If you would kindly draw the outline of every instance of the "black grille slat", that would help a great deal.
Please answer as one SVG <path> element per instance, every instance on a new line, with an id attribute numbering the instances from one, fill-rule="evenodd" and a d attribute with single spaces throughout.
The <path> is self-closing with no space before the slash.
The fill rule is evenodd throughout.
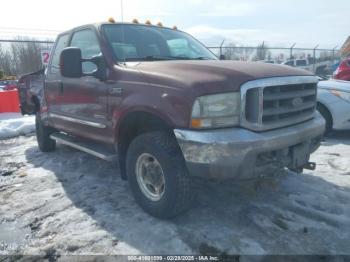
<path id="1" fill-rule="evenodd" d="M 316 91 L 315 90 L 307 89 L 305 90 L 294 92 L 287 92 L 271 93 L 264 95 L 264 101 L 272 101 L 277 100 L 290 99 L 298 97 L 305 97 L 309 96 L 316 95 Z"/>
<path id="2" fill-rule="evenodd" d="M 290 116 L 286 118 L 283 118 L 279 119 L 280 122 L 280 126 L 285 126 L 296 123 L 304 121 L 311 118 L 310 116 L 311 116 L 314 111 L 312 110 L 313 111 L 302 112 L 295 115 Z M 276 123 L 277 122 L 273 120 L 271 121 L 265 120 L 264 123 L 266 125 L 271 125 Z"/>
<path id="3" fill-rule="evenodd" d="M 315 103 L 313 102 L 305 102 L 307 103 L 303 103 L 302 105 L 295 108 L 291 107 L 292 106 L 284 107 L 272 108 L 264 109 L 263 114 L 263 116 L 278 115 L 282 114 L 295 112 L 305 110 L 303 109 L 313 108 L 315 107 Z"/>

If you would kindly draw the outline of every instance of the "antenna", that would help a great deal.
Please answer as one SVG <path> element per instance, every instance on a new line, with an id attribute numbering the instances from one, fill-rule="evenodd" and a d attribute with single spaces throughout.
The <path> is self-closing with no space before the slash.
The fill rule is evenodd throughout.
<path id="1" fill-rule="evenodd" d="M 123 11 L 123 0 L 120 0 L 121 10 L 121 18 L 122 24 L 124 22 Z"/>
<path id="2" fill-rule="evenodd" d="M 125 39 L 124 24 L 123 8 L 123 0 L 120 0 L 121 14 L 121 22 L 122 22 L 121 26 L 122 36 L 122 45 L 125 45 Z M 124 61 L 123 62 L 125 66 L 126 64 L 126 59 L 125 54 L 123 54 Z M 122 49 L 123 51 L 123 48 Z"/>

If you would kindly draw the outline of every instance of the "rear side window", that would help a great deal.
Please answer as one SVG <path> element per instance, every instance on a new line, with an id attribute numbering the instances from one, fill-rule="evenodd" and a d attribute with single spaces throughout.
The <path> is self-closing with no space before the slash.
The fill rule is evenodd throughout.
<path id="1" fill-rule="evenodd" d="M 80 48 L 82 52 L 82 57 L 85 58 L 90 58 L 94 56 L 98 55 L 101 53 L 100 49 L 96 35 L 92 30 L 88 29 L 80 31 L 79 31 L 75 33 L 74 34 L 72 38 L 70 46 Z"/>
<path id="2" fill-rule="evenodd" d="M 81 49 L 83 59 L 84 58 L 90 58 L 94 56 L 102 54 L 101 53 L 101 52 L 97 37 L 95 33 L 90 29 L 85 29 L 74 33 L 73 37 L 72 38 L 70 46 L 73 47 L 77 47 Z M 83 72 L 86 73 L 91 72 L 97 69 L 96 65 L 90 62 L 84 62 L 82 66 Z"/>
<path id="3" fill-rule="evenodd" d="M 55 47 L 55 49 L 52 55 L 52 58 L 51 67 L 55 68 L 59 68 L 59 65 L 60 55 L 62 51 L 65 47 L 67 47 L 68 42 L 69 38 L 69 35 L 67 34 L 65 35 L 63 35 L 58 38 L 57 43 Z"/>

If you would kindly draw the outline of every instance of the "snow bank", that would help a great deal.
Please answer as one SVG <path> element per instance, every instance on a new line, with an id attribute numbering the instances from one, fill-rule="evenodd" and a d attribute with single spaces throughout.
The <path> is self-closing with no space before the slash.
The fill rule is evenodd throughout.
<path id="1" fill-rule="evenodd" d="M 28 134 L 34 132 L 35 128 L 35 117 L 33 116 L 22 116 L 21 114 L 17 113 L 0 113 L 0 139 L 5 139 Z"/>

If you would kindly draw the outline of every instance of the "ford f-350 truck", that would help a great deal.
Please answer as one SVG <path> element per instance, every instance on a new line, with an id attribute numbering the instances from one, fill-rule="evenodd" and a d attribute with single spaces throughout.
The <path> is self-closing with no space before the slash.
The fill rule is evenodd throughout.
<path id="1" fill-rule="evenodd" d="M 23 77 L 19 82 L 22 113 L 36 113 L 36 135 L 40 150 L 46 152 L 55 150 L 56 142 L 62 143 L 109 161 L 117 161 L 122 178 L 128 180 L 136 200 L 144 210 L 156 217 L 170 218 L 188 209 L 194 196 L 193 181 L 195 176 L 221 179 L 228 178 L 250 178 L 264 174 L 272 167 L 302 172 L 303 168 L 314 169 L 316 164 L 309 162 L 310 154 L 318 148 L 324 130 L 325 120 L 316 112 L 317 78 L 309 72 L 287 66 L 245 62 L 221 61 L 202 44 L 186 33 L 176 29 L 137 23 L 114 23 L 109 22 L 81 26 L 60 34 L 55 42 L 48 67 L 42 76 L 38 73 Z M 31 89 L 31 78 L 35 83 Z"/>

